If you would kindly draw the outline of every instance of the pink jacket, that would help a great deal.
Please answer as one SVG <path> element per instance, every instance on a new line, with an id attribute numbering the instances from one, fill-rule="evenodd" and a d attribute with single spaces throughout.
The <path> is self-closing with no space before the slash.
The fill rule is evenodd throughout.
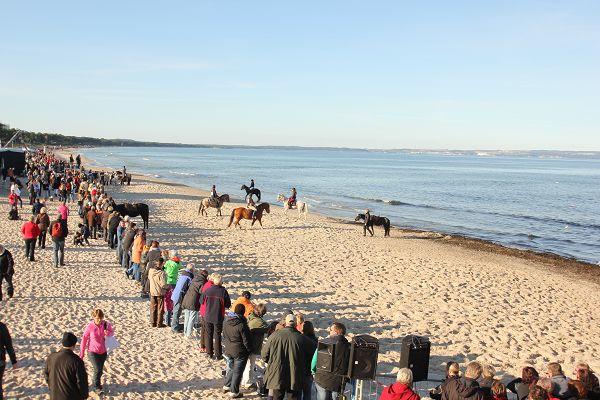
<path id="1" fill-rule="evenodd" d="M 66 220 L 68 219 L 69 211 L 68 207 L 61 204 L 57 209 L 58 213 L 60 213 L 62 218 L 62 219 Z"/>
<path id="2" fill-rule="evenodd" d="M 99 354 L 103 354 L 106 353 L 105 338 L 107 336 L 113 336 L 114 332 L 112 325 L 108 321 L 104 320 L 99 327 L 92 320 L 87 326 L 83 334 L 80 350 L 80 358 L 84 358 L 86 350 Z"/>

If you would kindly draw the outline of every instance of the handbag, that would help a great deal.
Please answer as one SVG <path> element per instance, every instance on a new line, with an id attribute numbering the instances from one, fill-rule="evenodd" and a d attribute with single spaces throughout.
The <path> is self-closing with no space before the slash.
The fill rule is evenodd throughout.
<path id="1" fill-rule="evenodd" d="M 114 335 L 110 335 L 112 336 L 106 336 L 105 339 L 105 345 L 107 352 L 107 354 L 109 354 L 114 350 L 120 346 L 120 342 L 116 339 Z M 104 326 L 106 330 L 106 321 L 104 325 Z"/>

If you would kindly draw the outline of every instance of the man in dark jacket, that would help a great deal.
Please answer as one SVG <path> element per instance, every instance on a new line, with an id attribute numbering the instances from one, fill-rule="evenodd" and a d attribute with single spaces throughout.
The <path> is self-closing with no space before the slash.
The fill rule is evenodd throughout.
<path id="1" fill-rule="evenodd" d="M 17 369 L 17 360 L 13 346 L 11 337 L 7 327 L 4 323 L 0 322 L 0 399 L 4 398 L 3 397 L 3 377 L 6 367 L 6 355 L 8 352 L 13 369 Z"/>
<path id="2" fill-rule="evenodd" d="M 243 373 L 249 355 L 252 350 L 250 332 L 246 319 L 244 316 L 245 308 L 244 304 L 237 304 L 234 310 L 235 315 L 226 319 L 223 327 L 224 349 L 225 355 L 227 359 L 227 370 L 225 386 L 223 388 L 225 392 L 230 391 L 230 398 L 236 398 L 243 397 L 239 390 Z"/>
<path id="3" fill-rule="evenodd" d="M 122 244 L 123 251 L 122 264 L 121 264 L 123 268 L 128 269 L 130 265 L 131 254 L 130 253 L 136 233 L 136 224 L 130 221 L 128 226 L 125 230 L 123 235 Z"/>
<path id="4" fill-rule="evenodd" d="M 201 291 L 202 287 L 206 283 L 208 274 L 207 270 L 202 270 L 200 273 L 195 275 L 191 282 L 187 291 L 184 296 L 182 303 L 182 307 L 184 316 L 184 334 L 186 338 L 190 338 L 193 332 L 193 328 L 197 324 L 200 305 Z"/>
<path id="5" fill-rule="evenodd" d="M 221 333 L 222 333 L 225 310 L 231 307 L 231 302 L 230 297 L 226 289 L 222 287 L 222 275 L 214 273 L 213 276 L 213 285 L 204 292 L 202 296 L 202 302 L 205 306 L 205 314 L 204 318 L 207 335 L 206 342 L 207 356 L 216 359 L 222 359 Z"/>
<path id="6" fill-rule="evenodd" d="M 477 362 L 472 362 L 467 365 L 464 378 L 448 380 L 446 385 L 442 387 L 442 400 L 482 400 L 484 397 L 483 392 L 479 386 L 477 379 L 479 379 L 482 373 L 483 369 L 481 364 Z"/>
<path id="7" fill-rule="evenodd" d="M 346 328 L 342 323 L 334 322 L 330 328 L 330 334 L 327 340 L 336 343 L 336 350 L 334 355 L 332 372 L 317 369 L 314 376 L 314 380 L 318 398 L 328 398 L 337 399 L 340 393 L 342 393 L 344 388 L 342 386 L 343 380 L 343 376 L 346 375 L 349 361 L 350 344 L 345 337 L 346 333 Z M 316 365 L 317 352 L 315 350 L 312 364 Z"/>
<path id="8" fill-rule="evenodd" d="M 0 244 L 0 301 L 3 300 L 2 285 L 4 279 L 7 284 L 7 293 L 9 298 L 12 298 L 14 291 L 13 283 L 12 279 L 14 274 L 14 261 L 11 253 Z"/>
<path id="9" fill-rule="evenodd" d="M 89 394 L 88 383 L 88 377 L 83 360 L 73 352 L 77 342 L 76 336 L 70 332 L 64 332 L 62 342 L 62 349 L 49 355 L 46 361 L 45 370 L 45 375 L 46 381 L 49 387 L 51 400 L 82 400 L 88 398 Z"/>
<path id="10" fill-rule="evenodd" d="M 57 219 L 50 224 L 49 231 L 51 235 L 53 243 L 54 261 L 54 266 L 56 267 L 65 265 L 64 262 L 65 240 L 68 234 L 67 220 L 63 219 L 62 218 L 61 214 L 58 214 Z M 56 226 L 54 225 L 59 225 L 60 227 Z"/>
<path id="11" fill-rule="evenodd" d="M 121 220 L 120 214 L 112 209 L 112 207 L 108 208 L 109 215 L 107 228 L 108 230 L 108 243 L 110 248 L 113 249 L 117 246 L 117 229 Z"/>
<path id="12" fill-rule="evenodd" d="M 265 373 L 264 377 L 267 389 L 273 390 L 273 400 L 282 400 L 287 396 L 288 399 L 294 400 L 299 399 L 303 386 L 304 374 L 305 370 L 304 366 L 307 362 L 307 356 L 303 350 L 301 333 L 295 329 L 295 316 L 289 313 L 285 318 L 285 327 L 273 333 L 264 345 L 261 354 L 263 360 L 268 364 Z"/>

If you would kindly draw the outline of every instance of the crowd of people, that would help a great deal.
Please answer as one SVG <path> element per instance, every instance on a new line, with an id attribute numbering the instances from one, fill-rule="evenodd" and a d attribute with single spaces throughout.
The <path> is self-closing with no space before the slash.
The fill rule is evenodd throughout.
<path id="1" fill-rule="evenodd" d="M 188 340 L 197 340 L 200 353 L 215 361 L 223 360 L 224 372 L 223 392 L 231 398 L 239 398 L 249 391 L 275 400 L 286 399 L 312 400 L 316 388 L 316 400 L 335 400 L 345 391 L 346 384 L 355 385 L 345 377 L 348 366 L 351 347 L 344 324 L 335 321 L 329 328 L 328 341 L 336 346 L 330 369 L 318 368 L 318 343 L 313 324 L 300 313 L 286 311 L 281 318 L 267 322 L 268 306 L 263 302 L 256 302 L 249 291 L 244 291 L 233 302 L 220 272 L 196 267 L 193 263 L 184 261 L 177 250 L 161 248 L 158 238 L 147 238 L 148 233 L 127 216 L 121 216 L 114 208 L 114 201 L 106 191 L 112 175 L 83 169 L 80 159 L 61 160 L 49 153 L 40 151 L 27 154 L 27 184 L 32 215 L 21 227 L 26 259 L 35 262 L 35 249 L 45 249 L 47 234 L 52 241 L 54 267 L 65 266 L 65 242 L 68 235 L 69 203 L 77 201 L 77 209 L 80 220 L 72 245 L 90 245 L 90 240 L 104 240 L 105 246 L 115 252 L 115 262 L 122 267 L 125 277 L 134 281 L 142 297 L 148 299 L 150 328 L 169 328 L 172 333 Z M 571 379 L 567 378 L 558 363 L 548 364 L 547 377 L 542 377 L 531 367 L 524 368 L 522 377 L 506 384 L 495 378 L 495 370 L 490 366 L 471 361 L 461 377 L 459 365 L 453 362 L 448 364 L 444 382 L 429 394 L 433 399 L 450 400 L 506 400 L 508 390 L 516 394 L 518 400 L 539 400 L 598 399 L 600 395 L 597 378 L 586 364 L 578 364 Z M 89 396 L 88 376 L 83 359 L 87 355 L 93 367 L 91 389 L 102 394 L 104 365 L 111 351 L 118 346 L 113 325 L 106 319 L 102 309 L 95 309 L 82 334 L 79 355 L 74 352 L 78 341 L 77 336 L 70 332 L 63 333 L 61 350 L 50 355 L 45 364 L 45 375 L 52 399 L 85 399 Z M 417 400 L 421 397 L 412 388 L 412 371 L 403 367 L 397 374 L 397 382 L 384 388 L 380 400 Z M 18 363 L 7 326 L 0 322 L 0 399 L 2 398 L 1 385 L 8 353 L 13 369 Z M 14 295 L 12 279 L 16 265 L 10 251 L 0 246 L 0 278 L 6 281 L 8 298 Z M 12 209 L 20 203 L 20 181 L 11 175 Z M 49 211 L 57 203 L 56 212 L 51 219 Z"/>

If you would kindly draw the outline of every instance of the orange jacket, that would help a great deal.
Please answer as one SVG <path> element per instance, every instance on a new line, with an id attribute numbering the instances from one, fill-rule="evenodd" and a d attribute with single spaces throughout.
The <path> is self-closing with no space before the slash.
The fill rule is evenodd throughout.
<path id="1" fill-rule="evenodd" d="M 243 316 L 248 317 L 253 310 L 254 306 L 252 302 L 248 299 L 245 297 L 241 296 L 232 304 L 231 308 L 232 312 L 234 310 L 236 305 L 239 304 L 243 304 L 245 307 L 245 312 Z"/>
<path id="2" fill-rule="evenodd" d="M 137 236 L 134 240 L 132 247 L 132 263 L 134 263 L 139 264 L 141 261 L 141 257 L 145 243 L 145 241 L 142 236 Z"/>

